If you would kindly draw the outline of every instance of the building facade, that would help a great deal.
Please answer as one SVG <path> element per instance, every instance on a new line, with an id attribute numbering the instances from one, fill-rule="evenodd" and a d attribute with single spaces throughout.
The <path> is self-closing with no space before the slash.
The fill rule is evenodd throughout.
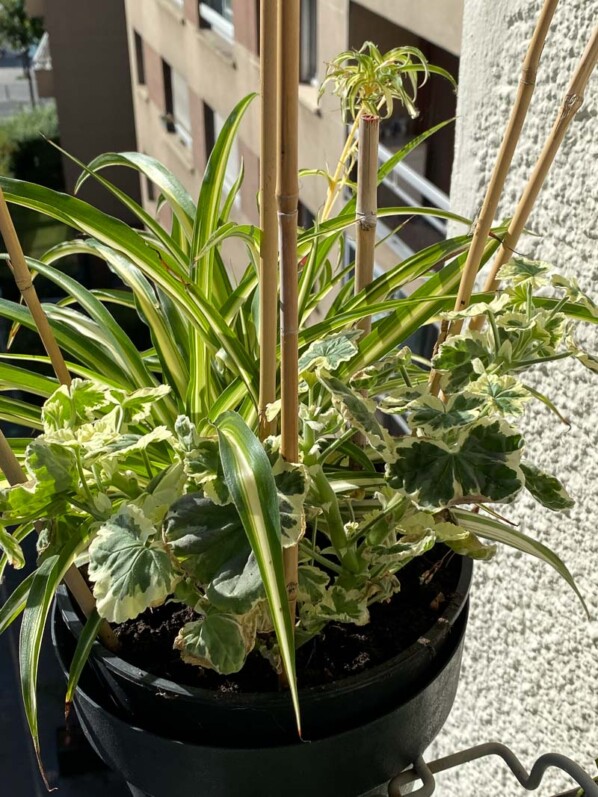
<path id="1" fill-rule="evenodd" d="M 126 0 L 127 21 L 138 149 L 159 159 L 177 175 L 193 196 L 197 194 L 210 149 L 227 115 L 242 97 L 259 88 L 259 0 Z M 369 39 L 385 49 L 408 43 L 420 47 L 428 57 L 456 75 L 460 48 L 462 0 L 445 0 L 439 10 L 437 0 L 422 0 L 416 4 L 401 0 L 376 0 L 372 2 L 350 2 L 346 0 L 301 0 L 300 168 L 335 169 L 345 136 L 337 100 L 326 95 L 318 104 L 318 88 L 326 70 L 326 62 L 348 47 L 359 47 Z M 433 204 L 447 208 L 454 134 L 448 128 L 381 187 L 380 201 L 386 205 Z M 245 176 L 236 211 L 241 219 L 258 222 L 257 197 L 259 174 L 259 107 L 256 99 L 242 125 L 238 141 L 230 160 L 228 182 L 232 186 L 243 160 Z M 381 160 L 409 137 L 439 120 L 454 115 L 455 98 L 446 83 L 432 80 L 421 94 L 422 118 L 412 125 L 398 115 L 383 126 Z M 301 182 L 300 223 L 307 224 L 323 203 L 326 187 L 322 178 L 304 177 Z M 390 245 L 379 247 L 380 267 L 395 263 L 409 250 L 409 241 L 390 238 Z M 414 233 L 419 241 L 444 235 L 443 223 L 431 224 Z M 156 197 L 151 183 L 143 184 L 144 204 L 153 209 Z M 380 238 L 388 235 L 388 229 L 380 225 Z"/>
<path id="2" fill-rule="evenodd" d="M 42 17 L 47 34 L 43 39 L 36 65 L 37 81 L 43 96 L 54 96 L 58 115 L 61 145 L 68 152 L 86 163 L 103 152 L 132 150 L 136 148 L 135 126 L 130 84 L 126 77 L 130 71 L 123 0 L 105 0 L 100 4 L 92 0 L 27 0 L 26 10 L 30 16 Z M 132 222 L 135 218 L 102 187 L 90 179 L 81 191 L 81 197 L 107 212 Z M 138 179 L 134 173 L 122 171 L 109 174 L 119 187 L 135 199 L 140 200 Z M 63 158 L 67 192 L 72 192 L 81 169 L 68 158 Z"/>

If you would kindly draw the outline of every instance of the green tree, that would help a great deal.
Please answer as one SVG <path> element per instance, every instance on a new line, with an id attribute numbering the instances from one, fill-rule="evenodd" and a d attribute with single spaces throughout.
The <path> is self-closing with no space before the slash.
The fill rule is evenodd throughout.
<path id="1" fill-rule="evenodd" d="M 9 47 L 20 54 L 25 75 L 28 81 L 32 106 L 35 106 L 35 95 L 31 72 L 31 64 L 30 49 L 32 45 L 37 43 L 43 34 L 43 25 L 41 19 L 31 17 L 26 13 L 25 0 L 0 0 L 0 44 Z"/>

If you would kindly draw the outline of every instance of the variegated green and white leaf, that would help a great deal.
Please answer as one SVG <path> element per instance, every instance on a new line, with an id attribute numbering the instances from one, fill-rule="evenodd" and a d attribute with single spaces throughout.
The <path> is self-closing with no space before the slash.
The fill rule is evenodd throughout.
<path id="1" fill-rule="evenodd" d="M 574 505 L 574 501 L 569 495 L 561 483 L 557 478 L 542 471 L 530 463 L 525 462 L 520 465 L 525 478 L 525 487 L 541 504 L 554 511 L 562 511 L 570 508 Z"/>
<path id="2" fill-rule="evenodd" d="M 89 549 L 89 577 L 94 585 L 93 591 L 99 614 L 109 621 L 119 623 L 136 617 L 147 608 L 162 604 L 173 590 L 177 579 L 169 554 L 161 542 L 155 540 L 156 529 L 139 508 L 133 505 L 124 505 L 119 512 L 101 525 Z"/>
<path id="3" fill-rule="evenodd" d="M 329 372 L 336 370 L 342 362 L 348 361 L 359 351 L 354 341 L 362 334 L 361 330 L 349 330 L 349 331 L 333 334 L 324 339 L 313 342 L 301 356 L 299 360 L 299 371 L 314 370 L 320 367 Z"/>
<path id="4" fill-rule="evenodd" d="M 570 572 L 562 560 L 547 546 L 498 520 L 464 510 L 454 509 L 452 513 L 459 524 L 471 531 L 476 535 L 494 542 L 501 543 L 538 558 L 550 565 L 561 575 L 578 596 L 588 617 L 590 617 L 588 609 L 582 596 Z"/>
<path id="5" fill-rule="evenodd" d="M 523 413 L 525 406 L 531 398 L 529 390 L 520 383 L 515 377 L 508 375 L 500 376 L 492 374 L 484 374 L 478 379 L 467 384 L 467 393 L 483 399 L 485 404 L 492 411 L 507 416 L 518 417 Z"/>
<path id="6" fill-rule="evenodd" d="M 514 256 L 510 261 L 501 267 L 498 277 L 501 281 L 509 282 L 515 285 L 527 284 L 535 289 L 549 284 L 549 274 L 552 269 L 550 265 L 542 261 L 536 261 L 520 256 Z"/>
<path id="7" fill-rule="evenodd" d="M 524 479 L 520 466 L 522 440 L 520 435 L 505 423 L 484 419 L 463 432 L 459 440 L 450 446 L 439 440 L 416 438 L 403 438 L 396 444 L 397 460 L 386 467 L 390 486 L 405 491 L 420 506 L 426 508 L 440 507 L 468 500 L 493 502 L 506 500 L 516 494 L 523 485 Z"/>
<path id="8" fill-rule="evenodd" d="M 256 624 L 254 618 L 245 618 L 245 623 L 240 622 L 240 618 L 232 614 L 214 612 L 199 620 L 188 623 L 180 630 L 174 644 L 175 648 L 179 650 L 182 658 L 186 663 L 211 669 L 223 675 L 237 672 L 242 668 L 248 653 L 254 647 Z"/>
<path id="9" fill-rule="evenodd" d="M 300 733 L 300 715 L 295 671 L 294 650 L 294 637 L 286 590 L 282 552 L 281 527 L 276 485 L 268 457 L 260 443 L 239 415 L 228 412 L 221 415 L 216 422 L 220 443 L 221 458 L 227 484 L 258 563 L 292 696 L 298 728 Z"/>
<path id="10" fill-rule="evenodd" d="M 424 435 L 433 437 L 445 435 L 475 422 L 480 416 L 482 400 L 474 396 L 468 396 L 461 394 L 454 394 L 445 402 L 433 395 L 425 395 L 419 400 L 412 403 L 409 408 L 410 413 L 409 422 L 412 428 L 421 429 Z"/>
<path id="11" fill-rule="evenodd" d="M 164 526 L 164 537 L 173 555 L 193 580 L 204 588 L 211 603 L 221 610 L 239 615 L 250 611 L 264 596 L 263 582 L 238 512 L 234 504 L 218 505 L 198 493 L 192 493 L 178 499 L 170 508 L 166 516 Z"/>
<path id="12" fill-rule="evenodd" d="M 394 460 L 394 443 L 390 434 L 377 419 L 375 415 L 376 407 L 375 402 L 360 395 L 339 379 L 330 375 L 326 372 L 320 370 L 317 375 L 320 382 L 330 393 L 333 403 L 347 422 L 364 435 L 370 445 L 387 462 Z"/>
<path id="13" fill-rule="evenodd" d="M 485 367 L 489 364 L 492 357 L 486 334 L 481 333 L 470 333 L 466 336 L 455 336 L 448 339 L 440 348 L 439 352 L 433 359 L 433 368 L 443 375 L 442 382 L 443 389 L 449 393 L 456 391 L 464 387 L 470 380 L 474 372 L 473 362 L 478 359 Z"/>

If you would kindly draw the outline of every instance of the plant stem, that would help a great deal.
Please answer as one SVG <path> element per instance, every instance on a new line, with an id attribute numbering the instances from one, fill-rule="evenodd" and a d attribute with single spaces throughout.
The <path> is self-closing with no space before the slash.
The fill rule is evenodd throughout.
<path id="1" fill-rule="evenodd" d="M 341 186 L 346 163 L 348 159 L 355 142 L 356 135 L 359 125 L 362 111 L 360 110 L 356 116 L 350 129 L 343 149 L 339 158 L 336 169 L 331 181 L 326 200 L 321 216 L 321 221 L 326 221 L 331 212 Z"/>
<path id="2" fill-rule="evenodd" d="M 261 95 L 260 202 L 260 225 L 261 229 L 259 290 L 260 302 L 259 342 L 260 358 L 259 413 L 259 431 L 261 440 L 276 431 L 276 421 L 266 421 L 266 406 L 276 400 L 278 293 L 278 252 L 276 196 L 276 179 L 277 157 L 276 151 L 277 129 L 277 2 L 262 2 L 260 8 L 260 41 L 261 63 L 260 77 Z"/>
<path id="3" fill-rule="evenodd" d="M 314 485 L 317 491 L 320 504 L 323 507 L 331 542 L 339 558 L 344 566 L 353 573 L 359 571 L 359 566 L 354 548 L 350 548 L 341 515 L 337 497 L 322 468 L 318 467 L 313 470 L 312 476 Z"/>
<path id="4" fill-rule="evenodd" d="M 598 25 L 594 30 L 580 61 L 572 77 L 552 129 L 547 139 L 528 183 L 521 197 L 510 225 L 496 256 L 492 269 L 485 283 L 484 290 L 497 290 L 499 283 L 497 276 L 499 270 L 510 258 L 516 247 L 557 153 L 571 122 L 583 103 L 585 89 L 598 60 Z"/>
<path id="5" fill-rule="evenodd" d="M 278 78 L 279 82 L 278 131 L 279 162 L 277 186 L 278 215 L 280 236 L 281 304 L 281 453 L 286 462 L 298 462 L 298 285 L 297 230 L 299 185 L 298 180 L 298 104 L 300 5 L 299 0 L 278 0 Z M 298 574 L 298 546 L 284 549 L 285 579 L 292 618 L 295 617 Z"/>

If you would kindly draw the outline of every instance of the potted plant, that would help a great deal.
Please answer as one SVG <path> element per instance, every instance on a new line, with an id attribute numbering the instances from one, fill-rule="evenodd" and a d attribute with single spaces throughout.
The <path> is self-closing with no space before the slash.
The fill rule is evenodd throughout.
<path id="1" fill-rule="evenodd" d="M 331 66 L 330 77 L 353 115 L 353 126 L 321 216 L 310 230 L 296 230 L 297 170 L 293 146 L 285 146 L 278 194 L 282 221 L 281 394 L 264 391 L 263 332 L 276 326 L 276 313 L 265 316 L 264 243 L 271 229 L 236 224 L 228 219 L 241 180 L 224 196 L 225 164 L 250 96 L 235 107 L 214 147 L 196 205 L 175 177 L 152 158 L 135 153 L 107 154 L 82 167 L 81 182 L 92 177 L 121 199 L 145 227 L 140 233 L 72 196 L 1 177 L 5 199 L 63 221 L 83 235 L 35 260 L 23 260 L 4 202 L 0 202 L 3 235 L 28 308 L 0 299 L 0 314 L 15 325 L 40 329 L 49 355 L 32 358 L 54 366 L 58 380 L 15 364 L 20 355 L 3 354 L 0 378 L 44 400 L 43 407 L 5 397 L 1 417 L 18 418 L 40 433 L 28 441 L 0 442 L 8 486 L 0 494 L 2 567 L 23 565 L 22 541 L 37 534 L 38 565 L 0 609 L 0 632 L 23 613 L 20 662 L 26 713 L 38 755 L 35 685 L 40 643 L 55 594 L 54 641 L 68 675 L 67 706 L 75 695 L 84 730 L 103 757 L 131 782 L 136 793 L 170 797 L 199 787 L 207 794 L 359 794 L 379 785 L 421 753 L 442 726 L 455 696 L 473 559 L 490 558 L 498 541 L 548 561 L 576 589 L 559 557 L 503 519 L 493 505 L 510 502 L 524 489 L 555 512 L 572 503 L 558 479 L 527 462 L 516 422 L 528 402 L 540 401 L 559 414 L 552 401 L 525 384 L 523 373 L 537 364 L 574 356 L 596 371 L 595 359 L 581 350 L 573 338 L 575 323 L 598 321 L 598 308 L 578 287 L 543 264 L 516 257 L 500 268 L 500 287 L 463 298 L 469 276 L 492 258 L 506 234 L 513 245 L 513 223 L 452 238 L 418 252 L 374 281 L 372 275 L 375 217 L 426 214 L 430 208 L 375 208 L 375 186 L 428 132 L 399 152 L 381 170 L 372 167 L 378 117 L 393 97 L 413 105 L 419 81 L 434 71 L 419 52 L 407 47 L 383 56 L 371 45 L 366 52 L 343 54 Z M 155 183 L 173 218 L 168 231 L 103 176 L 105 166 L 133 167 Z M 55 267 L 61 258 L 78 252 L 103 259 L 127 289 L 91 292 Z M 400 344 L 421 325 L 444 318 L 441 340 L 431 363 Z M 232 284 L 219 254 L 220 243 L 233 236 L 245 242 L 251 263 L 237 286 Z M 149 334 L 150 346 L 140 351 L 112 316 L 113 303 L 139 315 Z M 40 309 L 28 271 L 43 275 L 65 293 L 64 301 Z M 357 262 L 344 268 L 334 261 L 345 231 L 357 223 Z M 356 195 L 333 217 L 333 204 L 358 152 Z M 401 415 L 409 433 L 394 438 L 383 424 L 383 415 Z M 293 73 L 283 72 L 282 114 L 293 107 Z M 334 297 L 323 320 L 311 324 L 313 312 L 326 297 Z M 408 298 L 393 297 L 420 276 L 428 277 Z"/>

